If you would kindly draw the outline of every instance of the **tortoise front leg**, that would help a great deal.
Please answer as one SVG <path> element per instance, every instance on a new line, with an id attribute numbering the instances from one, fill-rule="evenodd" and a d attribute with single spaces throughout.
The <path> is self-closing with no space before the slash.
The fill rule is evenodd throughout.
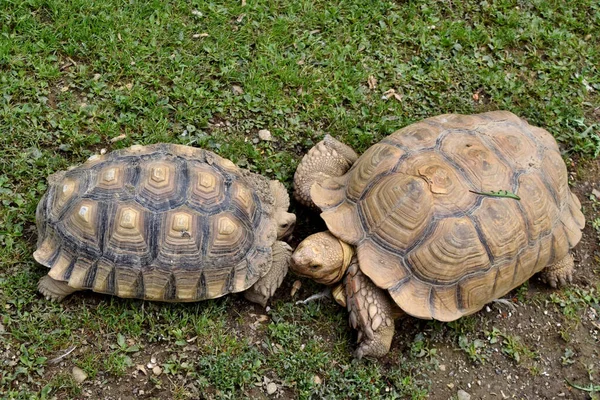
<path id="1" fill-rule="evenodd" d="M 292 250 L 288 244 L 282 241 L 276 241 L 272 247 L 272 264 L 270 270 L 252 286 L 246 290 L 244 294 L 246 299 L 259 304 L 264 307 L 269 299 L 281 284 L 288 271 Z"/>
<path id="2" fill-rule="evenodd" d="M 349 318 L 351 326 L 358 330 L 358 340 L 359 346 L 354 355 L 359 359 L 363 357 L 381 357 L 389 352 L 394 332 L 394 306 L 387 292 L 379 288 L 366 276 L 360 270 L 355 256 L 349 267 L 344 281 L 347 301 L 347 307 L 350 314 Z"/>
<path id="3" fill-rule="evenodd" d="M 351 166 L 358 158 L 357 154 L 348 146 L 340 142 L 327 134 L 324 139 L 311 148 L 301 161 L 294 175 L 294 195 L 297 200 L 304 205 L 315 208 L 317 208 L 311 199 L 310 192 L 312 185 L 317 182 L 322 182 L 328 178 L 340 176 L 344 175 Z"/>
<path id="4" fill-rule="evenodd" d="M 38 285 L 38 290 L 47 300 L 51 300 L 57 302 L 61 302 L 66 296 L 78 290 L 71 287 L 65 282 L 56 280 L 47 275 L 45 275 L 39 280 Z"/>

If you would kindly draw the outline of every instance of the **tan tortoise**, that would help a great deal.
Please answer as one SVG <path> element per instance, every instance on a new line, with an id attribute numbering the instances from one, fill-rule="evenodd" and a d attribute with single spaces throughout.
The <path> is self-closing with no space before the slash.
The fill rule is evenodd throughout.
<path id="1" fill-rule="evenodd" d="M 245 291 L 246 298 L 263 306 L 280 285 L 288 270 L 291 248 L 282 239 L 292 232 L 296 215 L 287 212 L 290 200 L 283 185 L 237 167 L 231 162 L 209 151 L 181 145 L 159 144 L 148 146 L 135 146 L 100 156 L 93 156 L 85 163 L 73 169 L 56 173 L 49 178 L 49 188 L 37 207 L 38 247 L 33 257 L 51 270 L 39 281 L 38 290 L 48 298 L 59 301 L 74 291 L 87 289 L 120 297 L 173 302 L 187 302 L 216 298 L 229 293 Z"/>
<path id="2" fill-rule="evenodd" d="M 333 296 L 348 308 L 351 326 L 359 331 L 356 356 L 382 356 L 389 351 L 394 330 L 394 317 L 405 314 L 419 318 L 451 321 L 480 310 L 485 304 L 504 295 L 540 271 L 544 279 L 554 287 L 572 281 L 573 259 L 569 252 L 580 240 L 585 221 L 577 197 L 569 191 L 567 171 L 556 142 L 547 131 L 533 126 L 509 112 L 490 112 L 471 116 L 450 114 L 430 118 L 401 129 L 368 149 L 360 158 L 347 146 L 327 136 L 306 154 L 294 175 L 295 195 L 304 204 L 318 207 L 329 231 L 311 235 L 300 244 L 292 256 L 291 268 L 298 274 L 335 287 Z"/>

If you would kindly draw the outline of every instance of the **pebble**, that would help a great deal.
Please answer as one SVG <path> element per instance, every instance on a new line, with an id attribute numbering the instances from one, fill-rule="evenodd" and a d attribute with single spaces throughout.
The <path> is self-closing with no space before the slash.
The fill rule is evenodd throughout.
<path id="1" fill-rule="evenodd" d="M 272 140 L 272 136 L 270 131 L 266 129 L 263 129 L 258 131 L 258 135 L 261 140 L 266 141 L 270 141 Z"/>
<path id="2" fill-rule="evenodd" d="M 87 379 L 88 375 L 80 368 L 76 366 L 72 368 L 72 375 L 74 379 L 78 384 L 82 383 Z"/>
<path id="3" fill-rule="evenodd" d="M 600 200 L 600 191 L 596 189 L 594 189 L 593 188 L 592 193 L 596 198 Z"/>
<path id="4" fill-rule="evenodd" d="M 315 375 L 313 379 L 314 383 L 317 385 L 321 385 L 322 383 L 322 379 L 317 375 Z"/>
<path id="5" fill-rule="evenodd" d="M 155 366 L 152 370 L 153 374 L 157 376 L 158 376 L 162 374 L 162 370 L 159 366 Z"/>
<path id="6" fill-rule="evenodd" d="M 266 389 L 268 395 L 270 395 L 274 394 L 277 390 L 277 386 L 275 383 L 271 382 L 267 384 Z"/>
<path id="7" fill-rule="evenodd" d="M 463 390 L 458 390 L 457 394 L 458 400 L 469 400 L 471 399 L 471 395 L 470 394 Z"/>

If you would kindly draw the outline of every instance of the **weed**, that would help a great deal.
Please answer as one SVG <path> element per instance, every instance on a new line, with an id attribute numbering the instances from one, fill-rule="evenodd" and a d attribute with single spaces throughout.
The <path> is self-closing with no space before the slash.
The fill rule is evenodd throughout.
<path id="1" fill-rule="evenodd" d="M 561 358 L 561 363 L 566 366 L 571 365 L 575 363 L 575 360 L 571 357 L 575 356 L 575 352 L 569 348 L 566 348 L 564 353 L 562 357 Z"/>
<path id="2" fill-rule="evenodd" d="M 512 336 L 507 334 L 503 334 L 502 351 L 505 355 L 506 354 L 513 359 L 519 364 L 523 358 L 531 359 L 536 357 L 536 354 L 527 347 L 518 336 Z"/>
<path id="3" fill-rule="evenodd" d="M 479 339 L 472 340 L 474 341 L 469 341 L 465 335 L 460 335 L 458 341 L 459 347 L 468 355 L 471 361 L 476 362 L 482 364 L 487 360 L 487 355 L 481 353 L 485 348 L 485 342 Z"/>

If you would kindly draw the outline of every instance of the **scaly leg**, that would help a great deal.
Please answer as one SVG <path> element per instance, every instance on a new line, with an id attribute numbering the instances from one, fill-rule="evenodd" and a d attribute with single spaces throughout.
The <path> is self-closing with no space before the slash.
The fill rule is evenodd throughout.
<path id="1" fill-rule="evenodd" d="M 272 251 L 272 263 L 271 268 L 266 275 L 261 278 L 252 286 L 246 290 L 244 294 L 246 299 L 259 304 L 264 307 L 269 299 L 281 284 L 288 271 L 292 250 L 286 242 L 278 241 L 273 244 Z"/>
<path id="2" fill-rule="evenodd" d="M 78 290 L 69 286 L 66 282 L 62 281 L 58 281 L 46 275 L 39 280 L 38 285 L 38 290 L 46 299 L 51 301 L 60 302 L 67 296 Z"/>
<path id="3" fill-rule="evenodd" d="M 358 340 L 359 346 L 354 355 L 359 359 L 363 357 L 381 357 L 389 352 L 394 332 L 394 310 L 395 306 L 386 291 L 378 287 L 365 275 L 360 270 L 355 256 L 349 267 L 344 281 L 347 299 L 347 307 L 350 314 L 349 318 L 351 326 L 358 330 Z"/>

